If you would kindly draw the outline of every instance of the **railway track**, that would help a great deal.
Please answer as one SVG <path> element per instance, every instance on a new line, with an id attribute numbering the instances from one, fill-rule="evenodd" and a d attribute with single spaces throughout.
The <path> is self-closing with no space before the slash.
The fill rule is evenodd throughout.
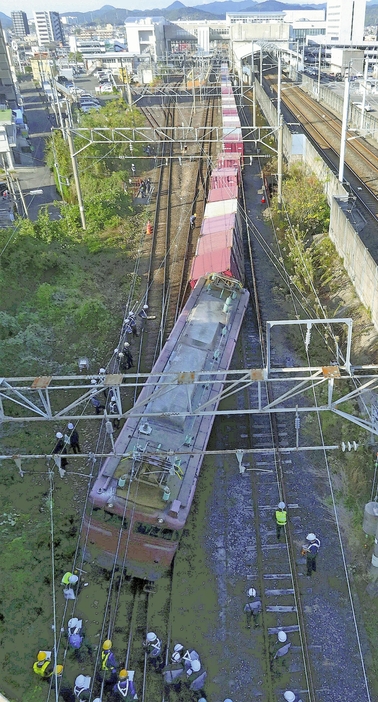
<path id="1" fill-rule="evenodd" d="M 324 158 L 334 172 L 338 172 L 341 134 L 341 122 L 326 108 L 320 103 L 316 102 L 300 88 L 293 86 L 282 92 L 281 100 L 292 115 L 294 121 L 300 119 L 302 128 L 313 144 L 320 149 Z M 349 185 L 353 194 L 374 219 L 378 221 L 378 208 L 377 204 L 378 190 L 378 151 L 371 146 L 367 145 L 361 137 L 356 137 L 355 133 L 347 132 L 347 139 L 345 161 L 346 167 L 345 172 Z M 271 83 L 272 87 L 276 89 L 275 83 Z"/>

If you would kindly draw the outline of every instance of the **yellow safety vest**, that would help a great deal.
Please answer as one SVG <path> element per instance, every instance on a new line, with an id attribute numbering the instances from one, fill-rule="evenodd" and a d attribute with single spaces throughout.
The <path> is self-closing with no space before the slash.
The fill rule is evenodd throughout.
<path id="1" fill-rule="evenodd" d="M 101 658 L 102 656 L 102 670 L 109 670 L 108 665 L 107 667 L 107 662 L 110 655 L 110 650 L 106 651 L 102 651 Z"/>
<path id="2" fill-rule="evenodd" d="M 33 667 L 33 671 L 38 675 L 42 677 L 49 677 L 53 674 L 52 673 L 46 674 L 45 673 L 47 669 L 50 665 L 51 661 L 47 660 L 42 663 L 42 666 L 37 660 L 34 664 Z"/>
<path id="3" fill-rule="evenodd" d="M 282 526 L 286 525 L 287 519 L 287 512 L 285 511 L 278 510 L 275 512 L 276 520 L 278 525 Z"/>
<path id="4" fill-rule="evenodd" d="M 68 585 L 69 583 L 69 578 L 74 574 L 70 572 L 66 572 L 63 577 L 61 583 L 64 585 Z"/>

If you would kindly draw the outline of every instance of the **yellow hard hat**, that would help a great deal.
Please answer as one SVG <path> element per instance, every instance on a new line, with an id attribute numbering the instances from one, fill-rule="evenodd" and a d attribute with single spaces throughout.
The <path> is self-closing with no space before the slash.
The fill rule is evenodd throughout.
<path id="1" fill-rule="evenodd" d="M 54 674 L 58 675 L 58 676 L 62 674 L 63 670 L 63 665 L 57 664 L 54 669 Z"/>
<path id="2" fill-rule="evenodd" d="M 119 678 L 122 680 L 127 678 L 128 676 L 128 671 L 126 669 L 122 669 L 119 674 Z"/>
<path id="3" fill-rule="evenodd" d="M 103 646 L 102 645 L 103 650 L 108 650 L 112 648 L 112 641 L 108 639 L 104 641 Z"/>
<path id="4" fill-rule="evenodd" d="M 37 658 L 38 662 L 41 662 L 46 660 L 47 656 L 45 652 L 43 651 L 39 651 Z"/>

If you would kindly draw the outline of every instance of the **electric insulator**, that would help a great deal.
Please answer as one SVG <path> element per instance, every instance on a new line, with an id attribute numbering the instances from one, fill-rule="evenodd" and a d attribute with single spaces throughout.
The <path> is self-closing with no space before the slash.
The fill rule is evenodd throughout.
<path id="1" fill-rule="evenodd" d="M 295 419 L 295 429 L 298 430 L 300 429 L 301 422 L 301 418 L 298 416 L 296 416 Z"/>

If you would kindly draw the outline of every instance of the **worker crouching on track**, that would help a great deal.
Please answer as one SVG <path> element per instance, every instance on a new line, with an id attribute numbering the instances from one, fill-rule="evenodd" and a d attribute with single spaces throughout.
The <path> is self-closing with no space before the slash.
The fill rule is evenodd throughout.
<path id="1" fill-rule="evenodd" d="M 260 614 L 262 610 L 262 604 L 260 600 L 255 598 L 257 594 L 255 588 L 248 588 L 247 594 L 250 599 L 244 607 L 244 611 L 246 614 L 247 628 L 251 628 L 251 620 L 253 619 L 255 629 L 259 626 Z"/>
<path id="2" fill-rule="evenodd" d="M 189 685 L 189 689 L 193 691 L 198 691 L 203 689 L 207 675 L 207 673 L 202 666 L 201 661 L 198 659 L 192 661 L 190 667 L 186 671 L 188 678 Z"/>
<path id="3" fill-rule="evenodd" d="M 129 700 L 134 700 L 138 699 L 138 698 L 133 680 L 134 675 L 134 671 L 129 672 L 125 669 L 122 669 L 119 674 L 119 678 L 117 683 L 113 687 L 114 698 L 120 700 L 118 699 Z"/>
<path id="4" fill-rule="evenodd" d="M 50 678 L 55 674 L 59 677 L 61 676 L 64 667 L 58 664 L 55 668 L 51 660 L 51 656 L 45 651 L 38 651 L 37 659 L 33 665 L 33 672 L 41 678 L 46 680 Z"/>
<path id="5" fill-rule="evenodd" d="M 162 657 L 162 642 L 157 636 L 154 632 L 148 632 L 146 638 L 145 642 L 143 642 L 143 646 L 149 659 L 157 671 L 161 670 L 163 662 Z"/>
<path id="6" fill-rule="evenodd" d="M 91 677 L 82 674 L 76 677 L 74 689 L 75 702 L 78 700 L 89 700 L 91 696 L 90 688 L 91 684 Z"/>
<path id="7" fill-rule="evenodd" d="M 270 667 L 272 671 L 277 664 L 281 663 L 283 667 L 285 664 L 284 660 L 284 656 L 288 653 L 291 647 L 291 643 L 287 641 L 287 634 L 283 631 L 279 631 L 278 634 L 277 639 L 274 644 L 271 652 L 270 663 Z"/>

